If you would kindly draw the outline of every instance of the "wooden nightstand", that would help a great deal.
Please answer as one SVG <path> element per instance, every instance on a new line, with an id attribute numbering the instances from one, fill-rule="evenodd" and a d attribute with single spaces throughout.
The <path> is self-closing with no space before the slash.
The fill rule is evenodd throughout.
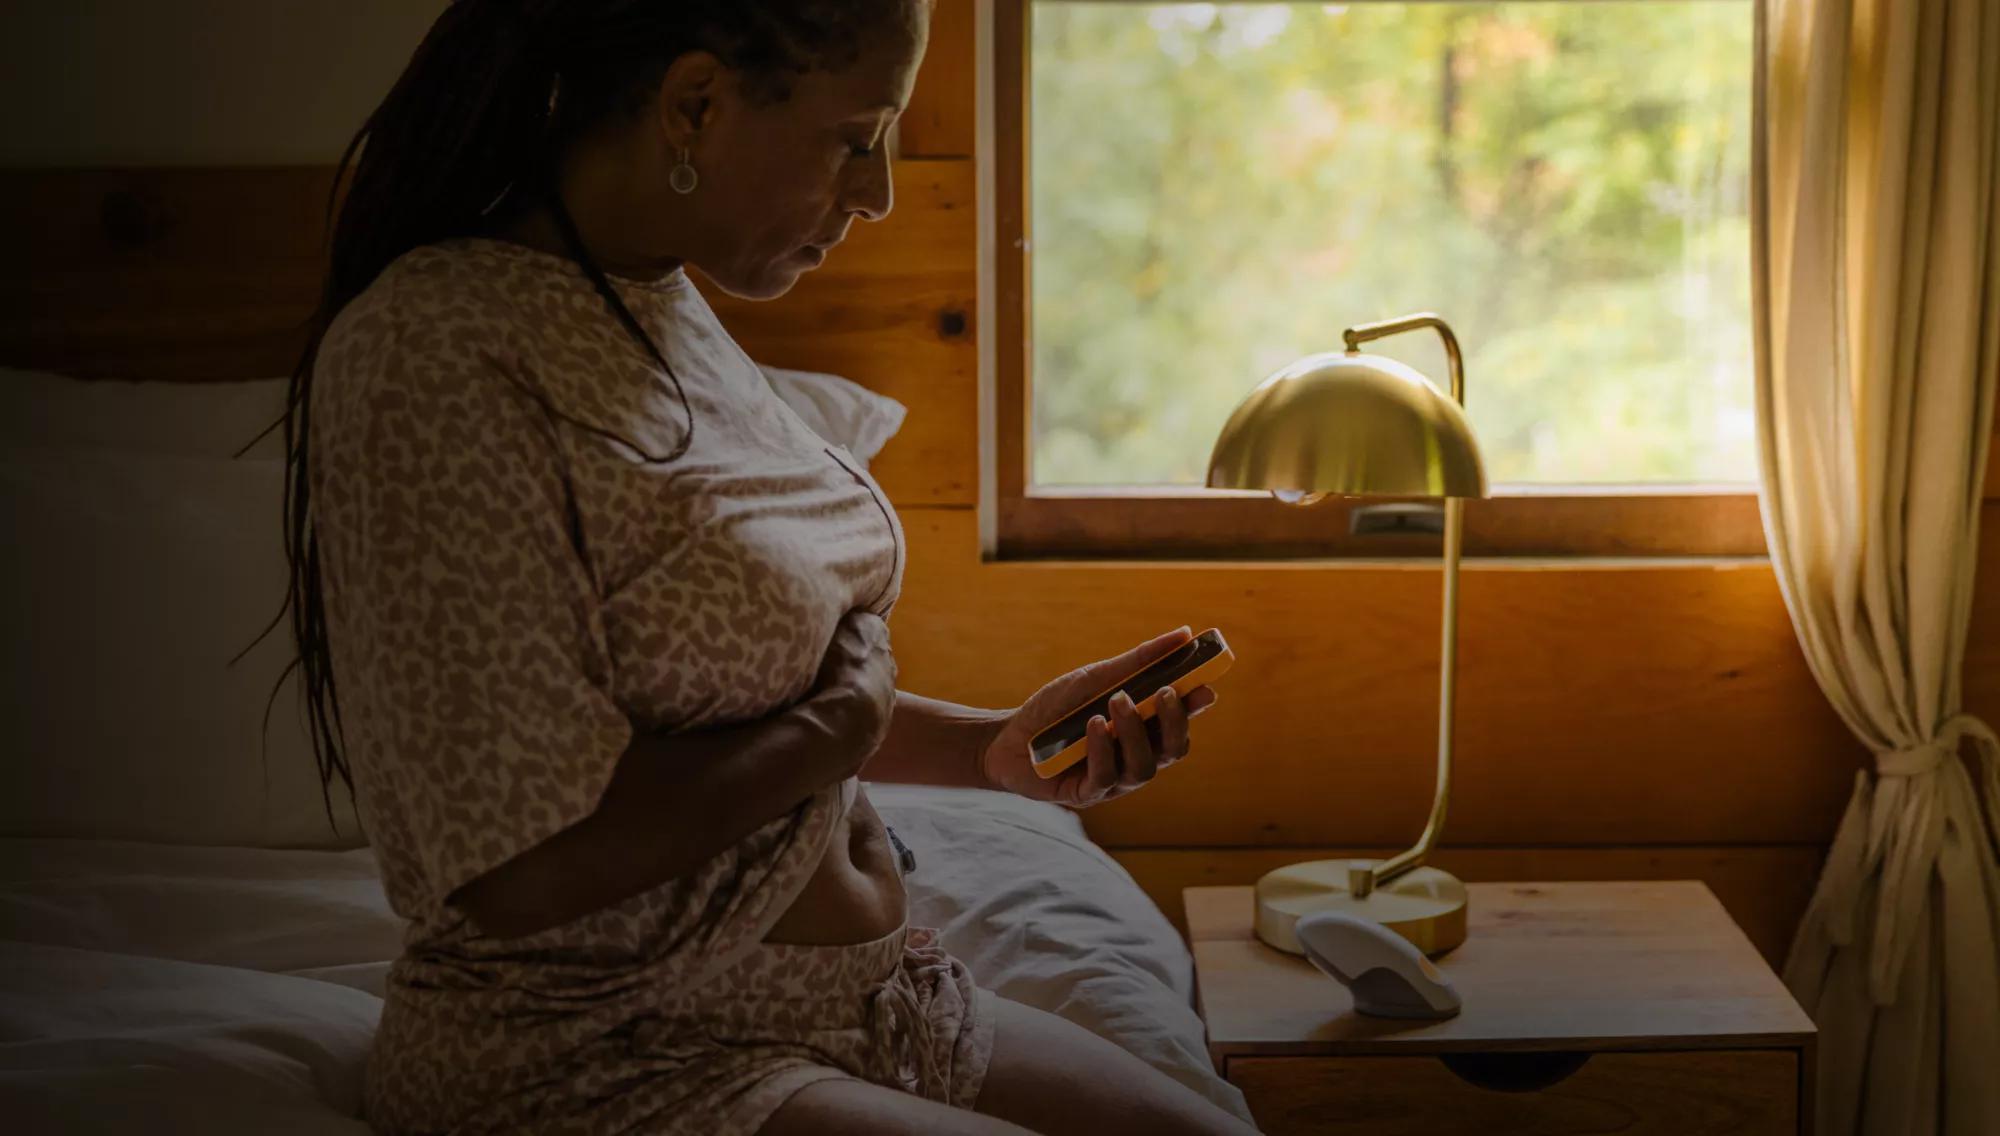
<path id="1" fill-rule="evenodd" d="M 1253 934 L 1251 888 L 1188 888 L 1184 893 L 1202 1011 L 1216 1068 L 1243 1091 L 1266 1136 L 1487 1134 L 1620 1134 L 1624 1136 L 1792 1136 L 1810 1133 L 1816 1028 L 1703 883 L 1681 882 L 1471 884 L 1469 939 L 1437 962 L 1465 1000 L 1462 1015 L 1441 1023 L 1399 1022 L 1359 1016 L 1345 989 L 1300 959 L 1263 945 Z"/>

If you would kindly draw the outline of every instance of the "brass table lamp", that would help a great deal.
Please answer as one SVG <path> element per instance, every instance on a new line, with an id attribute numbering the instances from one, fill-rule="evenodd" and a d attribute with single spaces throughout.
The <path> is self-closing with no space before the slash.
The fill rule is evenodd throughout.
<path id="1" fill-rule="evenodd" d="M 1457 878 L 1424 863 L 1440 837 L 1447 809 L 1451 777 L 1459 563 L 1462 543 L 1462 498 L 1488 495 L 1477 444 L 1463 409 L 1463 363 L 1456 337 L 1442 318 L 1427 312 L 1345 330 L 1346 352 L 1308 356 L 1273 374 L 1244 399 L 1224 426 L 1212 451 L 1207 477 L 1210 488 L 1269 490 L 1290 504 L 1308 505 L 1328 495 L 1444 498 L 1443 601 L 1437 780 L 1429 821 L 1415 846 L 1383 862 L 1331 860 L 1295 864 L 1269 872 L 1256 885 L 1256 931 L 1271 946 L 1300 955 L 1294 924 L 1304 914 L 1331 909 L 1384 924 L 1432 956 L 1456 947 L 1466 935 L 1466 888 Z M 1396 361 L 1358 352 L 1361 343 L 1428 327 L 1442 337 L 1451 371 L 1449 398 L 1417 371 Z"/>

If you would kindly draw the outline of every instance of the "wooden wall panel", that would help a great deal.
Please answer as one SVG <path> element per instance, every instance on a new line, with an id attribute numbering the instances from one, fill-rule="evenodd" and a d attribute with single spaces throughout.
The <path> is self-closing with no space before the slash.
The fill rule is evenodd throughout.
<path id="1" fill-rule="evenodd" d="M 189 380 L 279 376 L 293 370 L 321 284 L 323 217 L 333 172 L 326 167 L 278 167 L 256 169 L 0 170 L 0 264 L 0 364 L 56 369 L 80 375 Z"/>
<path id="2" fill-rule="evenodd" d="M 909 105 L 899 124 L 901 156 L 912 158 L 971 158 L 975 152 L 976 124 L 976 72 L 975 68 L 976 0 L 934 0 L 930 43 Z"/>
<path id="3" fill-rule="evenodd" d="M 976 176 L 971 160 L 903 161 L 896 166 L 897 205 L 882 223 L 859 223 L 821 271 L 806 275 L 791 293 L 773 302 L 746 303 L 707 289 L 724 323 L 753 356 L 767 364 L 838 373 L 897 399 L 909 409 L 904 426 L 876 460 L 872 469 L 899 507 L 944 504 L 970 506 L 977 501 Z"/>
<path id="4" fill-rule="evenodd" d="M 1432 862 L 1468 881 L 1647 880 L 1699 879 L 1707 884 L 1773 968 L 1781 966 L 1793 932 L 1808 903 L 1824 856 L 1823 848 L 1817 844 L 1725 847 L 1583 848 L 1516 847 L 1504 848 L 1445 847 Z M 1274 849 L 1113 849 L 1113 854 L 1176 926 L 1186 932 L 1181 890 L 1191 886 L 1250 885 L 1269 870 L 1306 859 L 1364 857 L 1381 858 L 1397 848 L 1314 847 Z"/>
<path id="5" fill-rule="evenodd" d="M 1222 627 L 1238 653 L 1237 668 L 1218 684 L 1219 704 L 1200 720 L 1196 756 L 1142 792 L 1085 814 L 1093 836 L 1111 847 L 1389 845 L 1415 840 L 1433 785 L 1438 603 L 1436 567 L 1310 563 L 979 562 L 973 514 L 960 510 L 907 510 L 911 562 L 894 634 L 905 688 L 987 707 L 1013 705 L 1039 682 L 1179 624 Z M 1769 565 L 1518 565 L 1490 562 L 1469 566 L 1463 579 L 1458 756 L 1449 839 L 1475 845 L 1813 844 L 1829 838 L 1864 753 L 1829 709 L 1805 666 Z M 1981 604 L 1967 696 L 1985 715 L 2000 711 L 2000 604 Z M 2000 564 L 2000 525 L 1987 525 L 1985 564 Z"/>
<path id="6" fill-rule="evenodd" d="M 0 170 L 0 294 L 0 365 L 57 370 L 82 376 L 193 381 L 279 376 L 295 365 L 321 284 L 324 212 L 333 172 L 327 167 Z M 708 291 L 750 354 L 767 363 L 844 373 L 909 405 L 909 424 L 877 461 L 881 479 L 900 504 L 970 504 L 976 500 L 976 225 L 971 161 L 899 163 L 895 180 L 899 206 L 884 223 L 861 226 L 827 264 L 777 304 L 752 305 Z"/>
<path id="7" fill-rule="evenodd" d="M 1983 507 L 1980 536 L 1980 545 L 1973 608 L 1964 667 L 1964 695 L 1966 707 L 2000 729 L 2000 495 L 1996 495 Z"/>

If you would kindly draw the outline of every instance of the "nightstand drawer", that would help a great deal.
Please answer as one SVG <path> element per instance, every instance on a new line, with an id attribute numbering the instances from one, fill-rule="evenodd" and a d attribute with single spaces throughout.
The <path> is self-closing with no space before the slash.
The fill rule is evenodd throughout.
<path id="1" fill-rule="evenodd" d="M 1458 1132 L 1495 1136 L 1575 1136 L 1616 1133 L 1620 1136 L 1796 1136 L 1799 1129 L 1799 1059 L 1790 1049 L 1662 1052 L 1468 1054 L 1463 1056 L 1229 1057 L 1225 1074 L 1245 1095 L 1266 1136 L 1422 1136 Z"/>

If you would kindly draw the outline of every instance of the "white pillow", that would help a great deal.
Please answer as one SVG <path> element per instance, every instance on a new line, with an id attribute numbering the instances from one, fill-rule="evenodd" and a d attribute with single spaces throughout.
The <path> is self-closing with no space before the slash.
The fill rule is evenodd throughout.
<path id="1" fill-rule="evenodd" d="M 0 770 L 0 834 L 281 847 L 354 847 L 362 840 L 345 792 L 336 790 L 331 825 L 305 734 L 295 681 L 287 679 L 273 702 L 268 737 L 261 731 L 267 700 L 292 657 L 289 629 L 281 625 L 231 665 L 281 609 L 287 584 L 279 514 L 284 473 L 280 462 L 110 450 L 10 447 L 0 452 L 0 510 L 12 549 L 0 570 L 0 645 L 11 680 L 0 694 L 0 735 L 8 752 Z"/>
<path id="2" fill-rule="evenodd" d="M 939 927 L 944 947 L 966 963 L 979 984 L 1003 996 L 1063 1017 L 1112 1041 L 1254 1126 L 1241 1092 L 1217 1074 L 1208 1054 L 1204 1026 L 1194 1008 L 1193 959 L 1178 932 L 1118 863 L 1089 839 L 1074 812 L 1005 793 L 878 783 L 867 786 L 870 801 L 917 857 L 917 870 L 906 879 L 912 925 Z"/>
<path id="3" fill-rule="evenodd" d="M 261 729 L 267 699 L 293 654 L 288 626 L 282 624 L 232 667 L 229 663 L 279 613 L 288 579 L 282 545 L 283 433 L 273 428 L 285 406 L 285 379 L 200 384 L 87 380 L 0 370 L 0 513 L 12 551 L 0 571 L 0 648 L 10 680 L 0 698 L 0 834 L 277 847 L 355 847 L 365 840 L 345 789 L 335 784 L 331 824 L 314 767 L 295 679 L 278 689 L 267 734 Z M 771 386 L 814 430 L 866 463 L 901 423 L 903 406 L 836 376 L 770 369 Z M 254 439 L 246 458 L 231 458 Z"/>
<path id="4" fill-rule="evenodd" d="M 839 376 L 762 366 L 762 370 L 776 393 L 813 431 L 833 444 L 843 446 L 864 466 L 874 458 L 903 423 L 908 409 L 899 402 Z"/>
<path id="5" fill-rule="evenodd" d="M 75 379 L 57 375 L 0 369 L 0 438 L 7 447 L 82 448 L 228 458 L 279 420 L 285 405 L 287 380 L 273 379 L 208 383 L 144 382 Z M 282 430 L 273 429 L 259 440 L 248 456 L 283 459 Z"/>

